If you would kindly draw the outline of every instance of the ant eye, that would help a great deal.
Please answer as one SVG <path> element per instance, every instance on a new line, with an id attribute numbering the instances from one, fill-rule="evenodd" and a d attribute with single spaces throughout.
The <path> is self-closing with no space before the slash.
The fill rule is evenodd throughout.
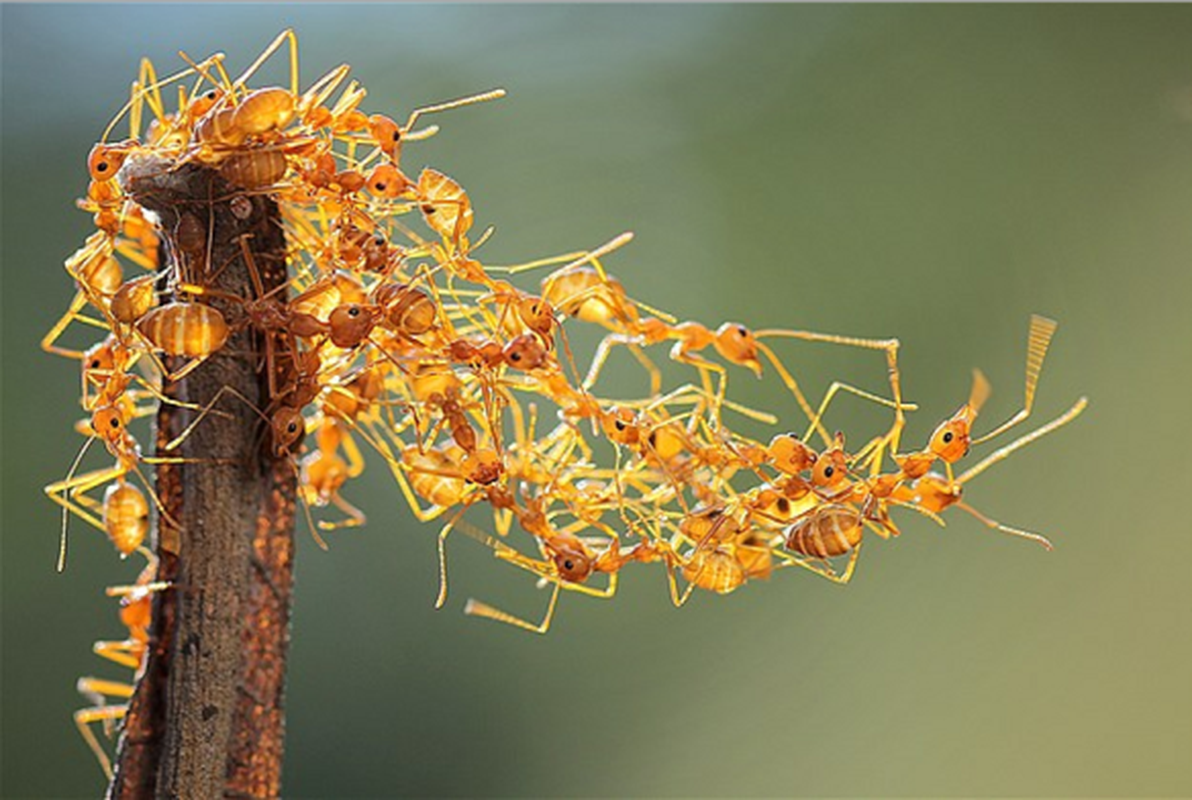
<path id="1" fill-rule="evenodd" d="M 107 162 L 101 162 L 96 165 L 96 170 L 99 172 L 106 172 L 108 168 Z"/>
<path id="2" fill-rule="evenodd" d="M 742 337 L 747 337 L 749 333 L 747 328 L 743 326 L 739 326 L 737 329 L 738 334 Z"/>
<path id="3" fill-rule="evenodd" d="M 93 369 L 98 369 L 101 365 L 101 361 L 97 359 L 92 362 L 91 363 L 90 367 Z"/>
<path id="4" fill-rule="evenodd" d="M 830 478 L 834 475 L 835 471 L 833 466 L 828 466 L 824 471 L 825 478 Z"/>
<path id="5" fill-rule="evenodd" d="M 519 361 L 521 360 L 521 356 L 520 354 L 515 352 L 515 353 L 510 354 L 510 360 L 515 361 Z"/>
<path id="6" fill-rule="evenodd" d="M 215 100 L 217 96 L 215 89 L 211 89 L 206 92 L 203 96 L 205 100 Z"/>
<path id="7" fill-rule="evenodd" d="M 788 513 L 790 508 L 790 504 L 788 500 L 784 497 L 778 499 L 777 503 L 777 507 L 780 513 L 784 514 Z"/>
<path id="8" fill-rule="evenodd" d="M 563 563 L 564 568 L 569 571 L 574 569 L 574 564 L 572 560 L 566 559 Z"/>
<path id="9" fill-rule="evenodd" d="M 359 316 L 361 309 L 353 307 L 348 312 L 350 316 L 355 317 Z"/>
<path id="10" fill-rule="evenodd" d="M 287 432 L 292 433 L 297 432 L 297 423 L 291 422 L 287 427 Z"/>
<path id="11" fill-rule="evenodd" d="M 623 431 L 625 428 L 625 423 L 620 420 L 616 420 L 614 424 L 615 428 L 619 431 Z"/>
<path id="12" fill-rule="evenodd" d="M 942 439 L 945 444 L 951 443 L 954 437 L 952 431 L 946 431 L 943 436 Z"/>

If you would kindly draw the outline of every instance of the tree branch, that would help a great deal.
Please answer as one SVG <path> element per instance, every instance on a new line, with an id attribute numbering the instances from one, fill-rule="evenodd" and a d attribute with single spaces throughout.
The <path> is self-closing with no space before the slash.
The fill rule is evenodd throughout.
<path id="1" fill-rule="evenodd" d="M 234 326 L 227 344 L 179 382 L 162 387 L 166 396 L 204 407 L 226 386 L 248 399 L 256 410 L 225 392 L 217 407 L 221 413 L 207 415 L 173 452 L 161 448 L 189 426 L 198 412 L 163 403 L 157 419 L 157 455 L 187 459 L 187 463 L 157 465 L 157 490 L 166 512 L 158 517 L 159 578 L 174 585 L 157 596 L 149 659 L 129 710 L 109 797 L 275 797 L 279 792 L 284 730 L 283 695 L 292 581 L 294 502 L 297 476 L 290 460 L 274 457 L 260 413 L 272 403 L 262 362 L 264 335 L 242 323 L 244 309 L 228 300 L 209 300 Z M 248 299 L 256 296 L 240 243 L 246 241 L 266 292 L 286 282 L 285 241 L 276 204 L 267 197 L 233 192 L 214 170 L 195 164 L 176 165 L 154 158 L 129 159 L 118 177 L 129 196 L 158 216 L 165 260 L 160 288 L 167 288 L 167 276 Z"/>

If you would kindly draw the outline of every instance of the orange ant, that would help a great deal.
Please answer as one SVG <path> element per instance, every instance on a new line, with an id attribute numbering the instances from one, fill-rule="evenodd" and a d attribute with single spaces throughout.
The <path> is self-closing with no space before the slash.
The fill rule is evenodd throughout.
<path id="1" fill-rule="evenodd" d="M 127 702 L 112 705 L 107 702 L 110 697 L 128 702 L 133 695 L 135 684 L 144 668 L 148 651 L 149 631 L 152 614 L 151 598 L 153 593 L 170 588 L 171 584 L 152 580 L 157 570 L 157 558 L 148 550 L 140 546 L 137 551 L 144 555 L 148 563 L 133 585 L 106 588 L 107 597 L 120 597 L 120 621 L 128 630 L 128 637 L 119 641 L 97 641 L 94 645 L 94 652 L 101 657 L 133 670 L 133 683 L 126 683 L 91 677 L 79 678 L 76 689 L 94 705 L 74 712 L 75 725 L 96 758 L 109 781 L 113 776 L 111 761 L 91 729 L 92 724 L 100 722 L 109 736 L 113 724 L 125 718 L 128 711 Z"/>
<path id="2" fill-rule="evenodd" d="M 124 480 L 130 472 L 138 477 L 160 513 L 176 527 L 180 527 L 171 517 L 139 467 L 139 463 L 158 464 L 200 463 L 208 460 L 173 457 L 143 456 L 137 440 L 127 431 L 128 412 L 119 404 L 97 406 L 92 412 L 88 438 L 81 447 L 65 479 L 44 486 L 44 493 L 63 508 L 62 527 L 57 567 L 59 573 L 65 568 L 67 525 L 71 513 L 107 534 L 120 551 L 126 555 L 140 545 L 148 528 L 146 517 L 148 510 L 141 491 Z M 97 439 L 102 440 L 110 455 L 117 460 L 112 467 L 74 475 L 91 445 Z M 103 503 L 87 496 L 88 492 L 110 481 L 117 482 L 106 491 Z"/>
<path id="3" fill-rule="evenodd" d="M 347 516 L 343 521 L 335 523 L 319 521 L 319 527 L 326 530 L 363 525 L 367 521 L 364 513 L 343 498 L 339 492 L 345 482 L 362 474 L 364 467 L 363 457 L 341 422 L 324 414 L 314 422 L 316 449 L 301 460 L 300 491 L 304 492 L 309 505 L 322 507 L 329 503 L 334 505 Z M 337 454 L 341 448 L 347 459 Z"/>
<path id="4" fill-rule="evenodd" d="M 976 518 L 986 526 L 1011 535 L 1037 542 L 1048 550 L 1054 549 L 1049 540 L 1041 535 L 1006 526 L 987 517 L 961 499 L 965 484 L 992 466 L 1026 445 L 1072 421 L 1087 407 L 1087 398 L 1081 398 L 1071 408 L 1059 417 L 997 450 L 954 479 L 929 472 L 920 477 L 907 487 L 900 487 L 899 495 L 913 505 L 938 514 L 953 505 L 960 508 Z"/>
<path id="5" fill-rule="evenodd" d="M 543 557 L 538 559 L 528 557 L 501 541 L 465 526 L 461 530 L 491 548 L 495 557 L 538 576 L 541 581 L 555 584 L 542 620 L 535 624 L 470 597 L 465 605 L 464 613 L 508 624 L 533 633 L 544 634 L 550 629 L 561 591 L 565 589 L 607 600 L 616 594 L 619 570 L 627 564 L 636 562 L 647 563 L 668 558 L 667 551 L 654 541 L 645 538 L 627 550 L 622 550 L 616 533 L 606 526 L 596 525 L 609 540 L 603 551 L 595 552 L 576 533 L 593 525 L 582 518 L 566 528 L 557 531 L 552 527 L 539 499 L 528 499 L 527 508 L 517 511 L 521 525 L 534 535 Z M 604 588 L 595 588 L 585 584 L 594 573 L 608 574 L 608 582 Z M 445 582 L 440 593 L 439 606 L 445 597 Z"/>

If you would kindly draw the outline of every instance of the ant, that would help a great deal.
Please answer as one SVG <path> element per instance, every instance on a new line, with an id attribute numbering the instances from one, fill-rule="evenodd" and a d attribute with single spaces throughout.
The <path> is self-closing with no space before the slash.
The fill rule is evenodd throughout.
<path id="1" fill-rule="evenodd" d="M 75 724 L 83 738 L 94 754 L 109 781 L 113 778 L 111 761 L 90 726 L 101 722 L 107 735 L 111 736 L 111 726 L 126 717 L 128 710 L 127 701 L 113 705 L 108 703 L 108 699 L 130 700 L 145 665 L 149 641 L 149 631 L 152 615 L 152 594 L 172 587 L 169 582 L 152 581 L 157 569 L 157 558 L 143 546 L 136 549 L 148 562 L 133 585 L 108 587 L 105 594 L 110 597 L 120 597 L 120 621 L 128 630 L 128 637 L 118 641 L 96 641 L 93 649 L 97 655 L 133 671 L 132 684 L 91 677 L 79 678 L 76 689 L 94 705 L 74 712 Z"/>

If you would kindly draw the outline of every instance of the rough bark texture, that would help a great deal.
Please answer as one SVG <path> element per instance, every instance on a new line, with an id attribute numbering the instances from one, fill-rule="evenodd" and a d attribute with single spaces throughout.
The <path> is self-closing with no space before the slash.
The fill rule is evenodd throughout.
<path id="1" fill-rule="evenodd" d="M 284 730 L 283 694 L 292 583 L 293 528 L 296 475 L 291 462 L 271 455 L 270 439 L 259 412 L 226 392 L 216 407 L 173 452 L 160 449 L 189 425 L 198 412 L 163 403 L 158 418 L 158 454 L 196 460 L 192 463 L 158 465 L 157 489 L 168 515 L 159 515 L 157 548 L 161 558 L 159 578 L 173 582 L 173 588 L 157 595 L 149 660 L 130 707 L 109 796 L 115 798 L 276 797 L 279 793 Z M 161 219 L 163 289 L 166 275 L 248 299 L 256 296 L 240 243 L 245 239 L 266 292 L 285 283 L 285 243 L 276 204 L 265 196 L 236 195 L 214 171 L 191 163 L 176 169 L 159 160 L 144 159 L 128 162 L 118 176 L 127 192 Z M 223 387 L 231 387 L 260 410 L 271 406 L 262 360 L 263 336 L 244 323 L 244 308 L 231 300 L 212 299 L 236 331 L 222 349 L 183 379 L 163 388 L 168 397 L 206 407 Z M 170 359 L 175 370 L 182 360 Z"/>

